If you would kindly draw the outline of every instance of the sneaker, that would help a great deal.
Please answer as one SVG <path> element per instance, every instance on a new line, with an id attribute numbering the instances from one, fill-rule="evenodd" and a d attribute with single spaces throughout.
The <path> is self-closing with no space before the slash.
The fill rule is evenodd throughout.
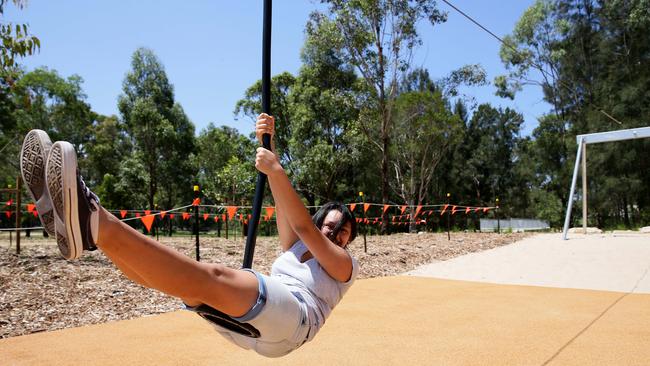
<path id="1" fill-rule="evenodd" d="M 45 131 L 34 129 L 27 134 L 23 142 L 20 155 L 20 166 L 22 178 L 30 195 L 34 202 L 42 225 L 47 233 L 51 236 L 55 236 L 54 225 L 54 220 L 52 202 L 46 187 L 45 176 L 46 160 L 49 154 L 52 144 L 51 140 Z"/>
<path id="2" fill-rule="evenodd" d="M 71 260 L 79 258 L 83 250 L 93 250 L 97 248 L 95 244 L 98 235 L 99 215 L 99 198 L 87 188 L 82 177 L 78 174 L 76 152 L 70 143 L 58 140 L 52 147 L 46 163 L 46 185 L 54 207 L 54 218 L 57 243 L 64 258 Z"/>

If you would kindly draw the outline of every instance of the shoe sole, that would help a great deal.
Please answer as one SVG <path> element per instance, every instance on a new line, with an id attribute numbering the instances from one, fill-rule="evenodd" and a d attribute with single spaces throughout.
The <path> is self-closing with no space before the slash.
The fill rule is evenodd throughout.
<path id="1" fill-rule="evenodd" d="M 20 157 L 20 165 L 22 178 L 26 185 L 28 192 L 35 203 L 39 201 L 43 196 L 48 194 L 46 186 L 45 175 L 47 157 L 52 144 L 47 133 L 41 130 L 31 130 L 25 137 L 21 150 Z M 47 233 L 52 236 L 55 235 L 53 211 L 43 212 L 39 211 L 39 217 Z"/>
<path id="2" fill-rule="evenodd" d="M 62 254 L 66 259 L 71 260 L 79 258 L 83 250 L 81 232 L 78 217 L 77 182 L 76 172 L 77 168 L 77 160 L 75 151 L 72 145 L 66 142 L 56 142 L 52 147 L 46 166 L 46 174 L 47 188 L 52 199 L 54 210 L 57 243 Z"/>

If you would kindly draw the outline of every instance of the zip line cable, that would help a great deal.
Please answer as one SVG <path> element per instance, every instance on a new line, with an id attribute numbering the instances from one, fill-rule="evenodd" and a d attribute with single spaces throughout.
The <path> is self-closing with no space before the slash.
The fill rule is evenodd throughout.
<path id="1" fill-rule="evenodd" d="M 519 55 L 523 55 L 517 48 L 510 44 L 506 42 L 501 38 L 467 14 L 451 3 L 447 0 L 441 0 L 456 11 L 496 39 L 501 43 L 512 50 Z M 601 113 L 607 117 L 620 125 L 624 124 L 618 120 L 598 106 L 591 102 L 585 101 L 589 104 L 594 107 Z M 548 77 L 552 77 L 552 75 L 549 75 L 540 65 L 530 59 L 528 62 L 537 69 L 543 74 Z M 575 96 L 577 96 L 573 90 L 561 80 L 557 80 L 558 84 L 566 89 Z"/>

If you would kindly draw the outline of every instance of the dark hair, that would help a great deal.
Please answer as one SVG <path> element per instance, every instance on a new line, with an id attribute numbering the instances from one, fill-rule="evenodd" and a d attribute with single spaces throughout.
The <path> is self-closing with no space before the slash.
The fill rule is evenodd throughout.
<path id="1" fill-rule="evenodd" d="M 350 222 L 351 226 L 350 231 L 350 235 L 348 243 L 352 242 L 357 237 L 357 229 L 356 220 L 353 213 L 349 210 L 347 206 L 339 202 L 328 202 L 317 211 L 312 218 L 314 225 L 320 230 L 328 213 L 333 210 L 336 210 L 342 213 L 342 218 L 337 224 L 332 233 L 332 239 L 335 238 L 340 230 L 346 222 Z"/>

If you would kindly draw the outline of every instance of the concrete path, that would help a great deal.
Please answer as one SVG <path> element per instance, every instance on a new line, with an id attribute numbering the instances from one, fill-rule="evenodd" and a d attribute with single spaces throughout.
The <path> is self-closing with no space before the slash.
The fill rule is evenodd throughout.
<path id="1" fill-rule="evenodd" d="M 543 234 L 530 237 L 510 245 L 482 252 L 474 253 L 442 262 L 425 265 L 407 273 L 407 275 L 507 284 L 531 285 L 538 286 L 587 289 L 640 293 L 650 293 L 650 235 L 646 234 L 626 234 L 570 235 L 568 240 L 562 240 L 560 234 Z"/>

